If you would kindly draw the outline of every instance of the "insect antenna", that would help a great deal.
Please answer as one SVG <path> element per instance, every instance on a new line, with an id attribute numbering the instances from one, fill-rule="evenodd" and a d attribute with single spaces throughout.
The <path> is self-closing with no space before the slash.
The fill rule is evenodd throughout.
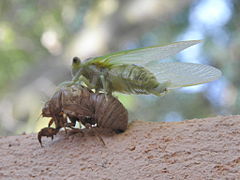
<path id="1" fill-rule="evenodd" d="M 42 113 L 40 113 L 40 114 L 36 120 L 37 121 L 42 117 Z"/>

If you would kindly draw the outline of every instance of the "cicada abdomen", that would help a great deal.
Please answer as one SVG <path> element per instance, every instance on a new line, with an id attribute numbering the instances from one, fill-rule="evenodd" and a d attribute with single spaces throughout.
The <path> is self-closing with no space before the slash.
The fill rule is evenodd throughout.
<path id="1" fill-rule="evenodd" d="M 70 119 L 72 121 L 76 120 L 79 121 L 84 125 L 88 124 L 93 125 L 97 125 L 97 127 L 111 129 L 115 131 L 122 132 L 126 130 L 128 122 L 128 112 L 120 102 L 119 100 L 111 95 L 106 95 L 102 93 L 93 93 L 88 89 L 81 86 L 73 86 L 62 89 L 63 93 L 62 102 L 62 110 Z"/>
<path id="2" fill-rule="evenodd" d="M 91 99 L 93 104 L 94 110 L 94 117 L 93 117 L 96 121 L 98 127 L 110 129 L 114 130 L 116 132 L 123 132 L 127 129 L 128 121 L 128 113 L 127 111 L 124 107 L 119 101 L 119 100 L 114 97 L 110 95 L 107 96 L 107 100 L 105 95 L 100 93 L 93 93 L 95 94 L 91 94 Z"/>
<path id="3" fill-rule="evenodd" d="M 159 96 L 165 92 L 167 87 L 164 83 L 160 84 L 157 80 L 154 74 L 147 69 L 143 67 L 135 65 L 118 65 L 120 66 L 113 67 L 108 73 L 110 84 L 110 89 L 123 93 L 132 94 L 151 94 L 151 93 Z"/>

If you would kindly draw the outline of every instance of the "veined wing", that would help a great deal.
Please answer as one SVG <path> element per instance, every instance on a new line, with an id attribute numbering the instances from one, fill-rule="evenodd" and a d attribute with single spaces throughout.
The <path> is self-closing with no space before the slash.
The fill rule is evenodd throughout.
<path id="1" fill-rule="evenodd" d="M 117 52 L 109 54 L 108 55 L 94 58 L 91 62 L 98 62 L 114 64 L 131 64 L 142 65 L 142 66 L 152 61 L 155 61 L 167 58 L 170 56 L 175 54 L 189 47 L 199 43 L 202 41 L 198 40 L 191 40 L 189 41 L 183 41 L 177 42 L 163 46 L 153 46 L 142 48 Z"/>
<path id="2" fill-rule="evenodd" d="M 221 71 L 211 66 L 199 64 L 187 63 L 173 62 L 169 62 L 171 63 L 160 63 L 154 67 L 149 67 L 148 69 L 153 73 L 154 73 L 157 79 L 160 83 L 169 82 L 170 84 L 168 88 L 172 89 L 180 87 L 190 86 L 210 82 L 217 79 L 222 75 Z"/>

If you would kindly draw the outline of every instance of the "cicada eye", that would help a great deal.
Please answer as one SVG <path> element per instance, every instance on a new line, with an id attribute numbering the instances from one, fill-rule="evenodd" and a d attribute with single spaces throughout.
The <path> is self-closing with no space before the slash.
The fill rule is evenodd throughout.
<path id="1" fill-rule="evenodd" d="M 78 57 L 74 57 L 73 60 L 73 64 L 80 64 L 81 62 L 80 58 Z"/>

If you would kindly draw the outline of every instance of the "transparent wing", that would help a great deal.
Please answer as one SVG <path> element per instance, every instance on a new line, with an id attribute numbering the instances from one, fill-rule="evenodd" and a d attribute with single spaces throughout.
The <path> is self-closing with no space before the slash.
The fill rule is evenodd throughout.
<path id="1" fill-rule="evenodd" d="M 168 45 L 162 46 L 154 46 L 136 49 L 123 51 L 112 53 L 105 56 L 98 57 L 93 59 L 93 61 L 114 64 L 129 64 L 144 65 L 152 61 L 156 61 L 159 60 L 164 59 L 181 51 L 189 47 L 199 43 L 202 41 L 198 40 L 189 40 L 191 41 L 186 41 L 176 42 Z"/>
<path id="2" fill-rule="evenodd" d="M 221 76 L 221 71 L 211 66 L 206 65 L 189 63 L 172 62 L 170 63 L 160 63 L 156 66 L 147 68 L 154 73 L 157 79 L 160 83 L 169 82 L 169 89 L 173 89 L 175 88 L 189 86 L 206 83 L 217 79 Z"/>

